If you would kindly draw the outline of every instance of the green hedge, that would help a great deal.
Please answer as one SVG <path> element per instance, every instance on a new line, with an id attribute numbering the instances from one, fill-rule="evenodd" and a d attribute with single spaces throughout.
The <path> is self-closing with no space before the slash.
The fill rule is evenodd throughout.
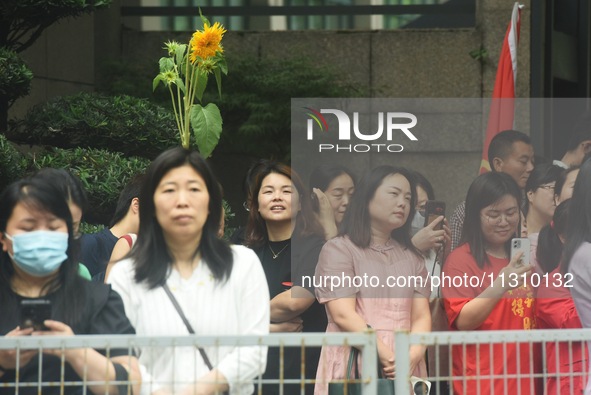
<path id="1" fill-rule="evenodd" d="M 149 164 L 149 160 L 137 157 L 127 158 L 120 154 L 104 150 L 79 148 L 68 150 L 53 148 L 40 154 L 36 154 L 29 167 L 31 171 L 46 167 L 65 168 L 80 178 L 88 195 L 90 207 L 85 216 L 85 221 L 94 224 L 108 224 L 114 211 L 119 194 L 132 177 L 146 169 Z"/>
<path id="2" fill-rule="evenodd" d="M 5 136 L 0 134 L 0 191 L 4 189 L 5 186 L 23 176 L 26 169 L 26 160 L 24 156 L 17 151 L 12 143 L 7 140 Z"/>
<path id="3" fill-rule="evenodd" d="M 0 77 L 0 97 L 2 97 L 10 103 L 19 98 L 29 94 L 33 77 L 33 73 L 32 72 L 16 52 L 4 47 L 0 47 Z"/>
<path id="4" fill-rule="evenodd" d="M 56 98 L 32 108 L 23 120 L 18 122 L 9 137 L 16 142 L 38 145 L 47 145 L 62 148 L 92 148 L 120 152 L 128 156 L 139 156 L 152 159 L 166 149 L 179 144 L 178 134 L 172 112 L 146 100 L 124 95 L 116 96 L 106 96 L 95 94 L 82 93 L 74 95 Z"/>

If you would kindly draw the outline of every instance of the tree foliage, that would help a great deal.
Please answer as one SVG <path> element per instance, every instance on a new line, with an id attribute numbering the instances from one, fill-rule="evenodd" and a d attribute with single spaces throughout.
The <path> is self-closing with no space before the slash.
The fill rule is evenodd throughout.
<path id="1" fill-rule="evenodd" d="M 1 0 L 0 5 L 0 46 L 9 48 L 17 52 L 21 52 L 31 46 L 41 35 L 45 29 L 59 20 L 70 17 L 75 17 L 92 12 L 98 9 L 108 7 L 113 0 Z"/>

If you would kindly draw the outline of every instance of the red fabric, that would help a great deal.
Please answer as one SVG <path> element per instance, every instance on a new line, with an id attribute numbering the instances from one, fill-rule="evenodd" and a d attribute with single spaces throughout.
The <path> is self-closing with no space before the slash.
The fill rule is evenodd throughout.
<path id="1" fill-rule="evenodd" d="M 452 346 L 453 380 L 454 393 L 470 395 L 475 394 L 520 394 L 524 395 L 536 393 L 536 383 L 531 375 L 538 370 L 539 356 L 539 345 L 519 344 L 509 342 L 503 344 L 464 345 Z M 489 256 L 492 264 L 480 269 L 471 254 L 468 244 L 464 244 L 452 251 L 445 263 L 442 278 L 445 276 L 466 278 L 486 278 L 482 286 L 442 287 L 445 309 L 449 320 L 450 330 L 456 331 L 456 321 L 465 304 L 474 299 L 490 286 L 489 278 L 495 279 L 501 270 L 509 263 L 509 259 L 500 259 Z M 529 287 L 523 287 L 506 293 L 494 308 L 486 320 L 475 330 L 522 330 L 535 328 L 534 305 L 533 290 Z M 524 375 L 521 379 L 507 377 L 516 374 Z M 493 379 L 491 375 L 500 376 Z M 488 277 L 491 272 L 493 277 Z"/>
<path id="2" fill-rule="evenodd" d="M 121 238 L 126 240 L 128 243 L 130 248 L 132 248 L 133 244 L 133 240 L 131 236 L 128 234 L 124 234 L 126 235 L 121 236 Z"/>
<path id="3" fill-rule="evenodd" d="M 550 377 L 546 381 L 547 394 L 583 394 L 588 376 L 585 370 L 587 368 L 588 352 L 585 342 L 574 342 L 569 346 L 568 342 L 558 343 L 558 354 L 556 343 L 546 343 L 547 372 Z M 554 279 L 563 278 L 560 274 L 559 267 L 549 274 L 547 283 L 543 279 L 538 289 L 535 312 L 539 329 L 583 328 L 581 323 L 572 298 L 569 289 L 561 286 L 553 286 Z M 557 378 L 557 370 L 566 376 Z"/>
<path id="4" fill-rule="evenodd" d="M 515 3 L 511 20 L 507 29 L 500 55 L 492 98 L 487 129 L 483 146 L 480 174 L 491 170 L 488 159 L 488 148 L 493 137 L 501 131 L 509 129 L 513 129 L 514 116 L 515 82 L 517 47 L 520 30 L 520 16 L 521 12 L 517 3 Z"/>

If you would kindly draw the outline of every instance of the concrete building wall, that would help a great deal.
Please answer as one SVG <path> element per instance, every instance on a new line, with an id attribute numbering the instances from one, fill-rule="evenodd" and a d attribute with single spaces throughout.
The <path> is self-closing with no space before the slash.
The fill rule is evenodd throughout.
<path id="1" fill-rule="evenodd" d="M 457 29 L 369 31 L 228 32 L 224 44 L 227 53 L 239 53 L 264 58 L 268 57 L 313 56 L 316 63 L 328 65 L 363 87 L 374 97 L 435 98 L 485 98 L 491 96 L 496 73 L 496 66 L 514 0 L 477 0 L 477 26 L 472 29 Z M 112 58 L 134 59 L 139 62 L 155 62 L 162 54 L 162 43 L 170 39 L 187 41 L 191 33 L 140 32 L 122 27 L 118 8 L 115 4 L 112 9 L 52 26 L 34 46 L 23 54 L 35 74 L 31 96 L 17 102 L 8 115 L 12 118 L 23 117 L 29 107 L 54 96 L 74 93 L 82 90 L 93 90 L 97 67 L 103 59 Z M 463 198 L 470 182 L 476 176 L 480 161 L 485 115 L 473 120 L 471 125 L 459 125 L 458 130 L 435 133 L 419 148 L 397 155 L 395 164 L 408 166 L 423 172 L 433 183 L 439 199 L 447 200 L 450 212 Z M 519 97 L 529 97 L 530 1 L 522 1 L 525 5 L 522 16 L 521 40 L 519 50 L 519 75 L 517 81 L 517 93 Z M 224 182 L 227 195 L 241 194 L 242 174 L 234 169 L 232 157 L 215 160 L 232 181 Z M 482 61 L 471 59 L 469 52 L 480 48 L 485 48 L 489 56 Z M 527 116 L 521 116 L 516 126 L 529 133 Z M 377 155 L 370 159 L 370 165 L 381 164 L 391 159 Z M 238 170 L 244 168 L 247 158 L 234 158 Z"/>

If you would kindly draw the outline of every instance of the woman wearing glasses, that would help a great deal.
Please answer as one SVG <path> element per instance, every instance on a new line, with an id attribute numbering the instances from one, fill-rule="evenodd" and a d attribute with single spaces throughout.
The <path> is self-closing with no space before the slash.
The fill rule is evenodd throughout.
<path id="1" fill-rule="evenodd" d="M 535 167 L 528 179 L 525 189 L 526 199 L 524 207 L 524 213 L 526 220 L 528 236 L 535 235 L 535 240 L 537 245 L 537 236 L 542 228 L 551 222 L 556 206 L 554 196 L 555 185 L 563 169 L 557 166 L 550 164 L 542 164 Z"/>
<path id="2" fill-rule="evenodd" d="M 510 242 L 517 232 L 520 215 L 521 195 L 519 187 L 508 174 L 492 172 L 484 174 L 476 178 L 468 190 L 466 201 L 466 214 L 460 246 L 449 255 L 443 269 L 444 275 L 455 281 L 454 287 L 444 286 L 442 292 L 451 330 L 488 330 L 531 329 L 535 328 L 533 290 L 523 282 L 533 266 L 520 263 L 521 253 L 509 260 Z M 528 344 L 505 343 L 507 344 L 453 346 L 452 353 L 454 394 L 481 394 L 508 393 L 534 394 L 535 386 L 531 375 L 534 371 L 533 363 L 536 359 Z M 476 375 L 479 379 L 462 379 Z M 518 380 L 514 375 L 522 375 Z"/>

